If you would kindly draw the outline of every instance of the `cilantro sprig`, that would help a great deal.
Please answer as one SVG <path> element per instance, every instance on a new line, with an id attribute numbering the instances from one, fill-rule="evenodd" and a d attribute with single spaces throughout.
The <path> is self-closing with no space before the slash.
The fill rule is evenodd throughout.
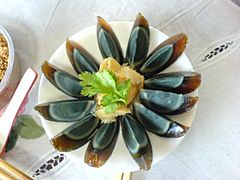
<path id="1" fill-rule="evenodd" d="M 120 83 L 117 83 L 117 78 L 115 74 L 111 71 L 107 70 L 103 70 L 103 71 L 96 72 L 96 73 L 84 72 L 79 75 L 80 83 L 80 85 L 84 88 L 81 90 L 81 94 L 85 96 L 91 97 L 97 94 L 103 94 L 100 104 L 103 106 L 105 113 L 110 113 L 115 112 L 118 107 L 122 105 L 127 105 L 128 98 L 128 94 L 131 86 L 131 81 L 129 80 L 124 81 Z"/>

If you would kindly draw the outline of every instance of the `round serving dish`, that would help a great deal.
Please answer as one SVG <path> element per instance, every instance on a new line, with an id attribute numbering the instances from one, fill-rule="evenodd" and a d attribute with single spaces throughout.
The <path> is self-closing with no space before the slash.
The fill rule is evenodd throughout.
<path id="1" fill-rule="evenodd" d="M 9 53 L 9 57 L 7 69 L 3 78 L 1 82 L 0 83 L 0 109 L 2 109 L 9 101 L 14 93 L 19 81 L 20 77 L 20 70 L 18 62 L 15 57 L 14 52 L 14 48 L 12 40 L 9 34 L 6 29 L 2 26 L 0 24 L 0 35 L 3 35 L 7 41 Z"/>
<path id="2" fill-rule="evenodd" d="M 125 145 L 120 131 L 116 145 L 112 155 L 106 163 L 102 167 L 93 169 L 95 170 L 117 172 L 129 172 L 139 170 L 138 166 L 131 157 Z M 160 137 L 148 132 L 148 134 L 152 144 L 153 154 L 153 165 L 159 161 L 174 149 L 181 142 L 184 137 L 178 138 L 166 138 Z M 79 43 L 86 49 L 100 62 L 102 59 L 98 46 L 96 34 L 96 26 L 91 26 L 73 35 L 70 39 Z M 38 103 L 42 103 L 60 100 L 69 99 L 69 97 L 58 90 L 43 76 L 41 78 L 38 97 Z M 65 47 L 65 42 L 57 48 L 57 49 L 51 57 L 49 61 L 52 64 L 76 76 L 77 76 L 68 59 Z M 109 23 L 117 36 L 122 48 L 124 55 L 125 53 L 133 22 L 123 22 L 119 21 Z M 60 123 L 48 121 L 41 116 L 40 115 L 43 126 L 49 138 L 50 139 L 70 125 L 69 123 Z M 185 54 L 182 54 L 175 63 L 162 72 L 189 71 L 193 71 L 192 65 Z M 86 145 L 78 149 L 64 154 L 65 154 L 79 165 L 79 168 L 91 168 L 84 163 L 84 156 L 87 145 Z M 149 52 L 151 52 L 154 48 L 156 46 L 169 37 L 158 30 L 151 27 L 150 30 L 150 41 Z M 185 125 L 191 126 L 193 120 L 196 112 L 196 105 L 191 110 L 186 113 L 179 115 L 171 116 L 172 119 Z M 197 95 L 197 90 L 192 94 Z"/>

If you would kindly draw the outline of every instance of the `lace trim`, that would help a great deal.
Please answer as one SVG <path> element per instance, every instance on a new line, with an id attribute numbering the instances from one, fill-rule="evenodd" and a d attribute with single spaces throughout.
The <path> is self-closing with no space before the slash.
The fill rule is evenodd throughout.
<path id="1" fill-rule="evenodd" d="M 216 63 L 223 59 L 237 49 L 238 49 L 240 42 L 240 36 L 238 35 L 235 35 L 227 37 L 226 38 L 219 41 L 216 41 L 208 46 L 207 48 L 200 53 L 199 54 L 196 58 L 192 59 L 191 61 L 195 70 L 199 70 L 207 67 Z"/>
<path id="2" fill-rule="evenodd" d="M 35 179 L 37 179 L 45 177 L 49 177 L 49 176 L 65 169 L 64 167 L 68 164 L 69 164 L 69 160 L 64 154 L 56 152 L 57 151 L 51 151 L 43 157 L 41 157 L 41 160 L 30 166 L 26 172 L 30 175 Z"/>
<path id="3" fill-rule="evenodd" d="M 209 60 L 213 57 L 226 50 L 232 45 L 233 45 L 233 41 L 229 42 L 224 43 L 226 44 L 221 45 L 218 47 L 217 47 L 209 53 L 202 59 L 200 60 L 203 62 Z"/>

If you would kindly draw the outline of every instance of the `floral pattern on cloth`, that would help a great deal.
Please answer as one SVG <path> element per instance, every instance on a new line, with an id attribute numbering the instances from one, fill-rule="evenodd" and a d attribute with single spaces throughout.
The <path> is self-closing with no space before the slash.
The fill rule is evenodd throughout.
<path id="1" fill-rule="evenodd" d="M 240 36 L 237 34 L 233 34 L 235 35 L 228 36 L 212 43 L 196 56 L 195 58 L 191 59 L 191 63 L 192 63 L 195 70 L 200 70 L 208 67 L 209 66 L 214 64 L 222 60 L 226 57 L 231 54 L 239 48 L 240 44 Z"/>
<path id="2" fill-rule="evenodd" d="M 29 167 L 27 168 L 26 172 L 35 179 L 41 179 L 50 178 L 50 176 L 65 169 L 65 168 L 62 167 L 68 167 L 65 165 L 69 164 L 70 161 L 69 160 L 65 155 L 54 150 L 50 151 L 46 154 L 40 159 Z"/>
<path id="3" fill-rule="evenodd" d="M 208 53 L 203 59 L 200 60 L 203 62 L 209 60 L 213 57 L 226 50 L 233 44 L 233 41 L 229 41 L 231 42 L 227 42 L 217 47 L 213 50 Z"/>
<path id="4" fill-rule="evenodd" d="M 66 161 L 66 156 L 62 154 L 57 154 L 57 155 L 53 157 L 48 160 L 43 164 L 39 167 L 40 168 L 36 170 L 32 177 L 35 178 L 35 177 L 43 175 L 51 171 L 52 170 L 57 168 L 57 166 L 61 166 L 61 168 L 65 161 L 66 164 L 67 159 Z"/>

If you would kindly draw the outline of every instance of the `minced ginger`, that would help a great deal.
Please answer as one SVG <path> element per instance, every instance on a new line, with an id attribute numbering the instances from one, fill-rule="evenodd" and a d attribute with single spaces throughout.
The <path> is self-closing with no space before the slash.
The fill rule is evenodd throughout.
<path id="1" fill-rule="evenodd" d="M 101 105 L 101 100 L 103 96 L 103 94 L 98 94 L 96 97 L 97 104 L 97 108 L 95 112 L 95 116 L 99 118 L 104 122 L 106 123 L 108 122 L 112 122 L 116 120 L 115 117 L 126 114 L 126 113 L 130 113 L 130 109 L 128 107 L 129 104 L 134 101 L 139 91 L 139 89 L 143 88 L 144 78 L 143 76 L 125 65 L 121 66 L 115 59 L 110 57 L 103 60 L 103 62 L 101 63 L 99 71 L 105 70 L 109 70 L 113 72 L 117 77 L 117 83 L 120 83 L 129 79 L 131 80 L 131 86 L 130 91 L 128 95 L 128 101 L 127 105 L 123 105 L 118 107 L 116 111 L 112 113 L 105 113 L 104 109 Z"/>

